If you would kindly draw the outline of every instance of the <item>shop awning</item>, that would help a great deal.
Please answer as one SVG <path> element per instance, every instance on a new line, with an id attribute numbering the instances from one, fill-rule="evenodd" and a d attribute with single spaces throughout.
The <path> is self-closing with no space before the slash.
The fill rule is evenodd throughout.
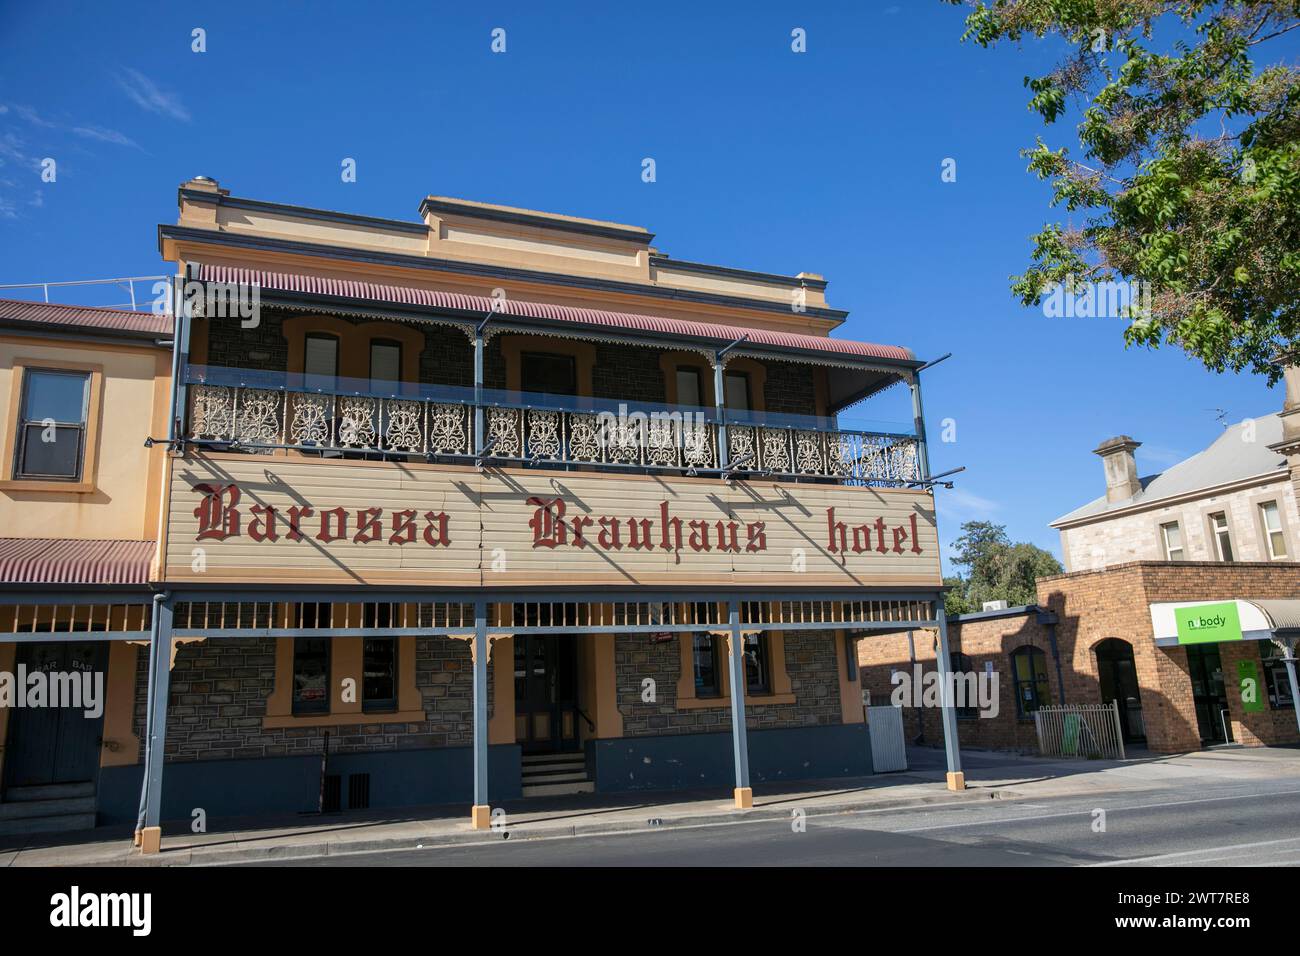
<path id="1" fill-rule="evenodd" d="M 1263 640 L 1300 634 L 1300 599 L 1234 599 L 1230 600 L 1172 603 L 1154 603 L 1149 606 L 1156 646 L 1173 646 L 1247 640 Z"/>
<path id="2" fill-rule="evenodd" d="M 30 538 L 0 538 L 0 587 L 18 585 L 144 585 L 148 580 L 150 563 L 155 549 L 155 541 Z"/>

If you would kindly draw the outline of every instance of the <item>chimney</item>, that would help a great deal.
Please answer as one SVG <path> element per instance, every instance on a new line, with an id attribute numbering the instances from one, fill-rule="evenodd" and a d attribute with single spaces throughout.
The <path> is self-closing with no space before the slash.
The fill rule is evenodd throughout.
<path id="1" fill-rule="evenodd" d="M 1137 494 L 1141 489 L 1134 456 L 1134 451 L 1141 443 L 1124 434 L 1104 441 L 1092 452 L 1102 458 L 1106 479 L 1106 498 L 1109 503 L 1127 500 Z"/>

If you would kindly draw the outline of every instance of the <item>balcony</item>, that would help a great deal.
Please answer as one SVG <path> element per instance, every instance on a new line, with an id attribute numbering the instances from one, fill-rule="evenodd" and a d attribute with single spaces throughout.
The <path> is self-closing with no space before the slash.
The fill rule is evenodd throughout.
<path id="1" fill-rule="evenodd" d="M 784 480 L 881 487 L 905 486 L 920 480 L 920 442 L 910 428 L 879 423 L 851 423 L 817 416 L 733 411 L 691 407 L 485 389 L 476 397 L 474 388 L 336 378 L 329 388 L 318 388 L 301 373 L 188 365 L 184 377 L 186 401 L 184 441 L 200 448 L 256 454 L 296 454 L 323 458 L 434 462 L 709 476 L 740 474 Z M 475 448 L 476 418 L 482 410 L 483 445 Z"/>

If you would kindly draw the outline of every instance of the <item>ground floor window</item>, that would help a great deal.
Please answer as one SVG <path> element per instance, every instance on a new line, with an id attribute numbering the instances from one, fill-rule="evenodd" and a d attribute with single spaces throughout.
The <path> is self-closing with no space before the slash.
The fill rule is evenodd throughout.
<path id="1" fill-rule="evenodd" d="M 1041 649 L 1026 645 L 1015 650 L 1011 656 L 1011 660 L 1017 705 L 1018 716 L 1026 716 L 1051 703 L 1046 657 Z"/>
<path id="2" fill-rule="evenodd" d="M 330 638 L 294 638 L 292 713 L 296 715 L 305 714 L 320 714 L 329 713 Z"/>
<path id="3" fill-rule="evenodd" d="M 693 658 L 695 691 L 697 697 L 714 697 L 721 696 L 721 663 L 719 649 L 722 639 L 710 634 L 698 634 L 694 636 Z"/>
<path id="4" fill-rule="evenodd" d="M 363 675 L 362 698 L 363 711 L 370 712 L 397 710 L 397 645 L 396 638 L 368 638 L 364 640 L 363 655 Z"/>
<path id="5" fill-rule="evenodd" d="M 771 688 L 771 659 L 766 633 L 747 635 L 744 639 L 744 653 L 747 687 L 746 692 L 750 694 L 769 693 Z"/>

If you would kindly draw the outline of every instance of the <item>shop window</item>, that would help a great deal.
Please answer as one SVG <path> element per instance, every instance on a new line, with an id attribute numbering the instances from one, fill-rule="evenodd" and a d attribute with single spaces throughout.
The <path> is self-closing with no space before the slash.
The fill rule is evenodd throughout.
<path id="1" fill-rule="evenodd" d="M 329 712 L 330 656 L 330 638 L 294 638 L 292 711 L 294 715 L 313 714 L 325 714 Z"/>
<path id="2" fill-rule="evenodd" d="M 1166 561 L 1181 561 L 1185 559 L 1181 530 L 1177 521 L 1160 525 L 1163 547 Z"/>
<path id="3" fill-rule="evenodd" d="M 1261 661 L 1269 703 L 1273 709 L 1294 709 L 1295 701 L 1292 695 L 1288 671 L 1284 662 L 1284 652 L 1271 641 L 1261 641 L 1259 644 Z"/>
<path id="4" fill-rule="evenodd" d="M 967 678 L 962 675 L 978 675 L 971 657 L 959 652 L 951 652 L 950 657 L 950 668 L 954 678 L 954 688 L 961 687 L 972 688 L 976 687 L 975 679 Z M 962 699 L 966 701 L 963 706 L 955 706 L 955 713 L 958 718 L 978 718 L 978 707 L 975 701 L 971 699 L 968 692 Z"/>
<path id="5" fill-rule="evenodd" d="M 391 638 L 368 638 L 364 639 L 363 656 L 362 707 L 365 713 L 397 710 L 397 640 Z"/>
<path id="6" fill-rule="evenodd" d="M 1259 504 L 1260 516 L 1269 557 L 1276 560 L 1287 558 L 1287 551 L 1279 507 L 1277 501 L 1269 501 Z"/>
<path id="7" fill-rule="evenodd" d="M 746 694 L 765 694 L 771 692 L 771 665 L 769 647 L 766 633 L 744 636 L 744 659 L 747 685 Z"/>
<path id="8" fill-rule="evenodd" d="M 77 482 L 82 479 L 91 377 L 89 372 L 28 368 L 22 373 L 22 389 L 12 478 Z"/>
<path id="9" fill-rule="evenodd" d="M 723 639 L 710 634 L 698 634 L 694 636 L 693 654 L 694 684 L 697 697 L 721 697 L 722 687 L 721 681 L 722 663 L 720 648 Z"/>
<path id="10" fill-rule="evenodd" d="M 1211 534 L 1217 559 L 1223 562 L 1233 562 L 1234 558 L 1229 527 L 1226 512 L 1217 512 L 1209 515 Z"/>
<path id="11" fill-rule="evenodd" d="M 1026 716 L 1051 703 L 1046 657 L 1041 649 L 1029 646 L 1022 646 L 1012 653 L 1011 662 L 1017 705 L 1018 716 Z"/>

